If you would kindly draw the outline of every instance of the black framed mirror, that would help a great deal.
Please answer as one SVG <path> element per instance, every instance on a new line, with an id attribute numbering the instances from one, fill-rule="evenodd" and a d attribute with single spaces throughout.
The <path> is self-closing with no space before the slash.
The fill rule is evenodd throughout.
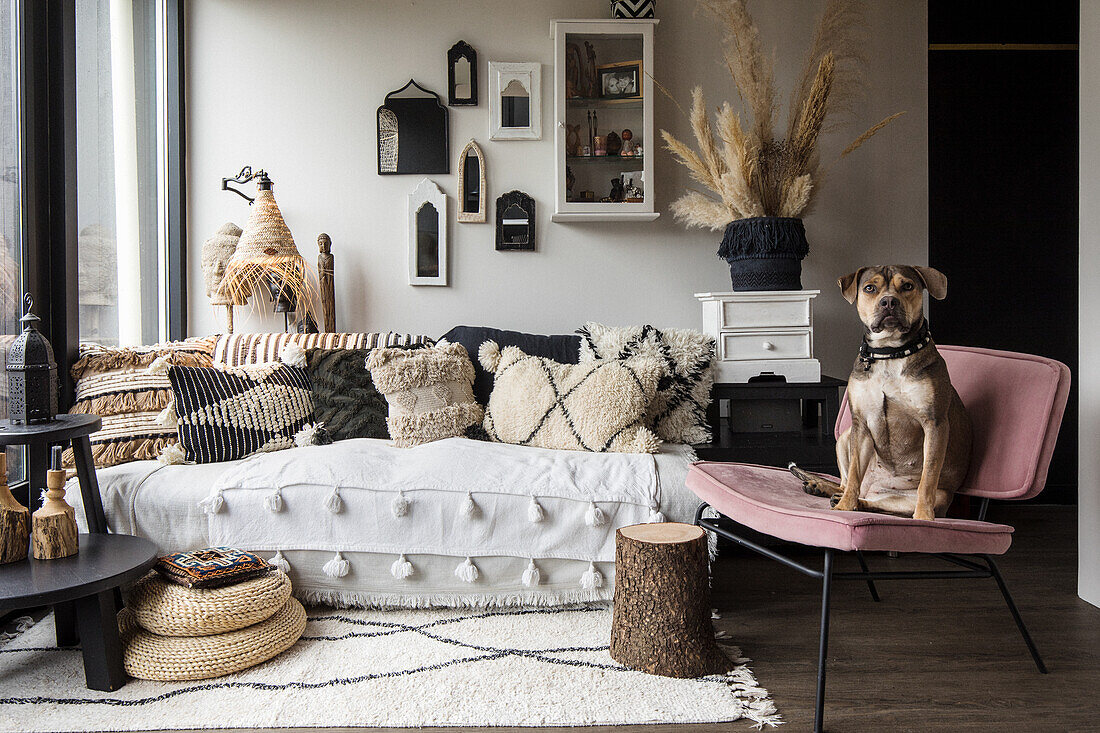
<path id="1" fill-rule="evenodd" d="M 522 191 L 514 190 L 500 196 L 496 203 L 496 249 L 500 251 L 532 251 L 536 249 L 535 240 L 535 200 Z"/>
<path id="2" fill-rule="evenodd" d="M 407 174 L 449 174 L 448 129 L 447 110 L 437 94 L 410 80 L 405 86 L 386 95 L 384 103 L 377 111 L 378 175 Z"/>
<path id="3" fill-rule="evenodd" d="M 448 50 L 448 93 L 450 106 L 478 106 L 477 56 L 476 51 L 464 41 L 460 40 Z"/>

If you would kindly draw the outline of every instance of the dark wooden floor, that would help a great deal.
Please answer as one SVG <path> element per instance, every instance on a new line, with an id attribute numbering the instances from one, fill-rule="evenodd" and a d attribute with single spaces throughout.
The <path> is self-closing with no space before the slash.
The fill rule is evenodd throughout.
<path id="1" fill-rule="evenodd" d="M 1074 507 L 1025 506 L 993 508 L 990 519 L 1017 526 L 1016 542 L 1000 565 L 1050 669 L 1050 675 L 1038 675 L 992 580 L 900 581 L 880 584 L 882 603 L 872 602 L 863 583 L 839 581 L 835 589 L 825 729 L 833 733 L 859 731 L 1100 731 L 1100 610 L 1081 601 L 1076 594 L 1076 516 Z M 715 602 L 723 617 L 715 623 L 738 641 L 762 685 L 768 689 L 787 723 L 780 730 L 801 731 L 811 729 L 820 589 L 815 581 L 763 558 L 728 553 L 717 563 Z M 638 729 L 643 733 L 752 730 L 744 721 L 725 725 L 647 726 Z M 918 567 L 916 558 L 868 557 L 877 570 Z M 837 569 L 856 569 L 853 559 L 843 557 Z M 340 733 L 330 728 L 315 733 Z"/>

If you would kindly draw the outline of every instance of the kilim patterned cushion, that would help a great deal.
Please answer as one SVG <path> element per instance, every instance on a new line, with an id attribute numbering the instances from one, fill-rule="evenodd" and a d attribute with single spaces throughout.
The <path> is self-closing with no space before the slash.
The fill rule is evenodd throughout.
<path id="1" fill-rule="evenodd" d="M 709 335 L 690 329 L 657 329 L 651 326 L 612 327 L 590 322 L 576 332 L 582 336 L 580 361 L 584 363 L 605 359 L 621 359 L 637 355 L 652 356 L 661 360 L 666 366 L 668 375 L 661 380 L 656 394 L 647 411 L 645 424 L 662 439 L 670 442 L 691 444 L 711 442 L 711 435 L 706 417 L 716 366 L 715 340 Z"/>
<path id="2" fill-rule="evenodd" d="M 306 371 L 313 389 L 314 418 L 317 423 L 322 423 L 333 441 L 354 438 L 379 438 L 386 439 L 390 437 L 386 422 L 388 411 L 386 399 L 375 386 L 365 363 L 372 350 L 368 349 L 307 349 L 306 354 Z"/>
<path id="3" fill-rule="evenodd" d="M 171 367 L 168 374 L 175 400 L 179 440 L 187 462 L 208 463 L 239 459 L 254 453 L 293 447 L 295 434 L 312 419 L 313 407 L 310 383 L 303 369 L 278 362 L 247 367 L 223 369 L 215 368 Z"/>
<path id="4" fill-rule="evenodd" d="M 156 417 L 171 402 L 172 394 L 166 368 L 150 368 L 159 357 L 165 357 L 168 363 L 186 366 L 211 366 L 213 349 L 217 336 L 131 348 L 113 348 L 88 343 L 80 344 L 79 356 L 71 371 L 75 384 L 75 403 L 69 412 L 76 414 L 96 414 L 103 418 L 103 428 L 90 438 L 95 465 L 104 467 L 136 460 L 154 460 L 165 446 L 176 441 L 176 427 L 157 424 Z M 65 452 L 65 465 L 72 466 L 71 449 Z"/>
<path id="5" fill-rule="evenodd" d="M 641 422 L 656 392 L 659 379 L 665 374 L 664 364 L 652 356 L 634 356 L 626 359 L 599 361 L 575 365 L 561 364 L 546 358 L 530 356 L 512 345 L 501 350 L 495 342 L 489 341 L 481 345 L 479 359 L 486 370 L 494 374 L 494 386 L 485 415 L 484 428 L 492 439 L 501 442 L 555 449 L 613 452 L 651 453 L 657 451 L 661 440 Z"/>
<path id="6" fill-rule="evenodd" d="M 481 421 L 484 409 L 474 400 L 472 389 L 475 370 L 462 344 L 449 343 L 417 350 L 386 348 L 373 350 L 366 363 L 375 385 L 386 397 L 389 412 L 387 422 L 390 435 L 398 447 L 409 447 L 436 440 L 463 435 L 466 428 Z"/>
<path id="7" fill-rule="evenodd" d="M 386 347 L 405 347 L 416 344 L 430 346 L 435 342 L 427 336 L 389 332 L 385 333 L 329 333 L 307 334 L 275 333 L 240 333 L 224 335 L 217 339 L 213 360 L 215 365 L 233 367 L 277 361 L 284 347 L 289 343 L 293 343 L 304 349 L 318 348 L 329 349 L 370 349 Z"/>
<path id="8" fill-rule="evenodd" d="M 275 567 L 259 556 L 249 552 L 227 547 L 212 547 L 194 551 L 175 553 L 161 557 L 153 568 L 163 577 L 175 583 L 191 588 L 214 588 L 235 584 L 273 570 Z"/>

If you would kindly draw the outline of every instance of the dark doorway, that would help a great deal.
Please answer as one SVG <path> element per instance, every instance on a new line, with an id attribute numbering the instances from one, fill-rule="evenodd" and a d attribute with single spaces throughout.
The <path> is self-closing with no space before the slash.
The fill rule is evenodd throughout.
<path id="1" fill-rule="evenodd" d="M 1035 353 L 1065 362 L 1076 375 L 1078 343 L 1078 1 L 1054 0 L 1041 4 L 969 2 L 929 0 L 929 98 L 930 264 L 949 276 L 949 298 L 930 304 L 930 323 L 937 342 Z M 1042 501 L 1075 503 L 1077 482 L 1077 390 L 1072 391 Z"/>

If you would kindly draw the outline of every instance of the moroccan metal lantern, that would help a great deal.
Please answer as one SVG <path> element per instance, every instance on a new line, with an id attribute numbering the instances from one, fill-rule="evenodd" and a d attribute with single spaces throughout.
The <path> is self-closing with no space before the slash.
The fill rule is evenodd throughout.
<path id="1" fill-rule="evenodd" d="M 10 422 L 14 424 L 25 424 L 53 421 L 58 409 L 58 382 L 57 367 L 51 345 L 37 327 L 41 319 L 32 312 L 33 304 L 32 296 L 28 294 L 25 299 L 25 314 L 22 318 L 23 330 L 10 347 L 5 368 L 8 379 L 9 402 L 8 409 Z"/>

